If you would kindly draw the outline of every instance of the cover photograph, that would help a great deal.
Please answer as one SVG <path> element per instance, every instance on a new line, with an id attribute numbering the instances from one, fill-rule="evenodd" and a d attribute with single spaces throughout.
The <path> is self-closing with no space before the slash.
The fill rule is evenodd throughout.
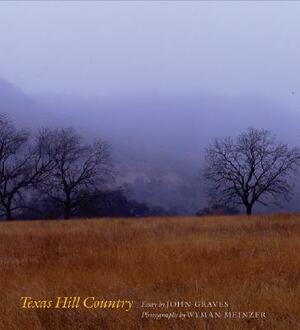
<path id="1" fill-rule="evenodd" d="M 300 2 L 296 1 L 71 1 L 3 1 L 0 6 L 0 330 L 300 330 L 300 16 Z"/>

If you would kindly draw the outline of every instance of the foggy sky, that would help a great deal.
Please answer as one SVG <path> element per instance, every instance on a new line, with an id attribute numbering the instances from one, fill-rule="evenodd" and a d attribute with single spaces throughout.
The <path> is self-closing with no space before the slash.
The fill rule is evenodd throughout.
<path id="1" fill-rule="evenodd" d="M 300 98 L 300 47 L 300 2 L 294 2 L 141 2 L 33 2 L 0 2 L 0 76 L 15 83 L 26 92 L 35 94 L 53 92 L 82 94 L 109 95 L 116 93 L 131 94 L 148 91 L 171 92 L 197 91 L 233 96 L 249 95 L 267 97 L 293 110 L 300 111 L 298 105 Z"/>
<path id="2" fill-rule="evenodd" d="M 103 137 L 111 142 L 116 160 L 124 179 L 139 182 L 132 187 L 136 198 L 151 204 L 171 207 L 178 206 L 181 213 L 195 212 L 199 205 L 205 205 L 205 199 L 197 194 L 192 188 L 203 157 L 203 149 L 214 136 L 235 135 L 250 126 L 269 129 L 286 142 L 300 146 L 299 122 L 300 118 L 300 21 L 300 2 L 265 2 L 143 1 L 121 2 L 17 1 L 0 1 L 0 112 L 6 112 L 21 126 L 29 127 L 52 126 L 74 126 L 85 137 Z M 299 190 L 291 209 L 299 209 Z M 154 180 L 154 191 L 147 186 L 148 181 Z M 162 182 L 158 189 L 156 179 Z"/>

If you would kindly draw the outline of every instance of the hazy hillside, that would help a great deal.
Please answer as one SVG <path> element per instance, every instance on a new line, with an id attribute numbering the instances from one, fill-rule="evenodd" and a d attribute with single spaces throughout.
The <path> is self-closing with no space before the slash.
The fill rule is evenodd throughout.
<path id="1" fill-rule="evenodd" d="M 87 138 L 98 136 L 109 140 L 113 147 L 115 163 L 120 174 L 120 181 L 128 183 L 131 195 L 152 205 L 159 205 L 175 210 L 179 213 L 193 213 L 201 206 L 205 205 L 204 190 L 200 182 L 194 180 L 198 176 L 203 156 L 203 149 L 213 137 L 235 134 L 250 126 L 267 128 L 276 133 L 280 138 L 293 144 L 300 145 L 300 132 L 298 128 L 300 114 L 286 109 L 270 100 L 253 95 L 252 97 L 228 97 L 215 95 L 195 94 L 163 94 L 152 92 L 135 95 L 108 95 L 101 98 L 93 96 L 70 94 L 25 95 L 22 90 L 2 79 L 0 83 L 0 111 L 8 113 L 19 125 L 28 127 L 51 126 L 74 126 Z M 297 207 L 297 201 L 290 204 L 291 209 Z"/>
<path id="2" fill-rule="evenodd" d="M 19 124 L 23 126 L 35 126 L 38 122 L 42 122 L 43 117 L 43 113 L 37 108 L 34 98 L 24 94 L 22 90 L 9 82 L 5 80 L 0 78 L 0 112 L 9 114 L 12 119 Z"/>

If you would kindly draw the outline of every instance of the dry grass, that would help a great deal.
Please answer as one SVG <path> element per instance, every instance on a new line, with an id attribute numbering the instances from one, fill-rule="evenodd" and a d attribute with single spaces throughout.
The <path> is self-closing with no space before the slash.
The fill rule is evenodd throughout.
<path id="1" fill-rule="evenodd" d="M 300 329 L 300 215 L 275 215 L 254 217 L 166 218 L 31 222 L 0 223 L 0 286 L 1 290 L 0 329 L 265 329 Z M 267 319 L 254 320 L 236 319 L 227 320 L 221 319 L 158 320 L 141 318 L 140 301 L 229 301 L 231 311 L 262 311 L 267 313 Z M 95 296 L 106 299 L 129 298 L 135 301 L 134 309 L 127 313 L 123 311 L 89 310 L 83 308 L 76 310 L 24 310 L 19 307 L 20 296 L 30 296 L 38 299 L 53 298 L 57 296 Z"/>

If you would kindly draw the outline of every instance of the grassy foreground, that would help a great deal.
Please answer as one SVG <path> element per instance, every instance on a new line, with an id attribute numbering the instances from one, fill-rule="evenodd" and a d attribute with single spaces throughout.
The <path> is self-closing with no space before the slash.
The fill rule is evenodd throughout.
<path id="1" fill-rule="evenodd" d="M 22 222 L 0 223 L 0 329 L 231 329 L 300 329 L 300 215 L 274 215 L 272 216 L 192 218 L 154 218 L 140 219 Z M 184 319 L 156 319 L 152 317 L 142 318 L 142 312 L 157 313 L 187 311 L 196 309 L 183 307 L 164 310 L 140 307 L 142 302 L 183 301 L 228 302 L 230 307 L 225 310 L 241 312 L 249 311 L 266 312 L 267 319 L 219 319 L 208 317 Z M 135 306 L 128 312 L 121 310 L 87 309 L 21 309 L 20 299 L 24 295 L 40 300 L 53 299 L 58 296 L 94 296 L 100 299 L 132 299 Z M 198 311 L 207 313 L 225 308 L 201 307 Z"/>

